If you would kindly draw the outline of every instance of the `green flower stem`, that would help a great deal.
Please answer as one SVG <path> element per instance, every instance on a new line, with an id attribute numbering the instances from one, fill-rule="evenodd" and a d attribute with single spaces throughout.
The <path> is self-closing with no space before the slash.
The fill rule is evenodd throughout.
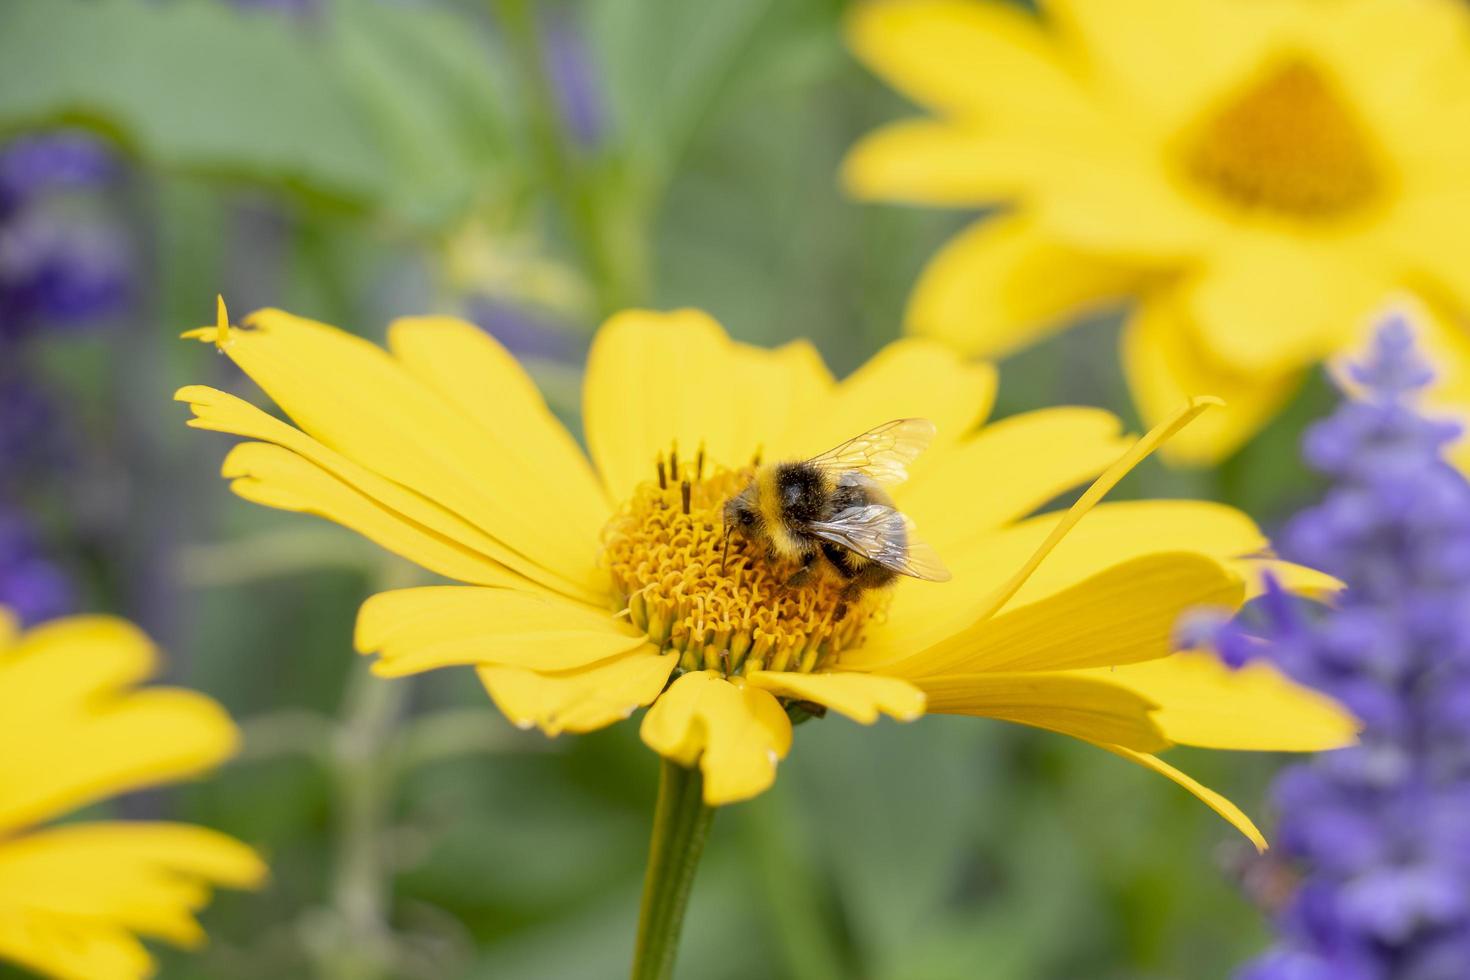
<path id="1" fill-rule="evenodd" d="M 618 310 L 644 303 L 649 291 L 649 266 L 647 232 L 649 210 L 623 162 L 610 155 L 588 160 L 571 151 L 552 83 L 546 72 L 545 55 L 534 0 L 491 0 L 491 9 L 510 38 L 520 77 L 525 86 L 532 142 L 543 178 L 563 209 L 585 269 L 595 288 L 599 315 L 607 316 Z"/>
<path id="2" fill-rule="evenodd" d="M 703 803 L 701 774 L 697 768 L 687 768 L 663 759 L 632 970 L 632 980 L 666 980 L 671 976 L 689 893 L 715 811 Z"/>

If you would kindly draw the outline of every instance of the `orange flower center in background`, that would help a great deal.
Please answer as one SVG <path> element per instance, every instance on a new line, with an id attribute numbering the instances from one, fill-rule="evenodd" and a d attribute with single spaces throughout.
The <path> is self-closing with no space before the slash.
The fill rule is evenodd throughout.
<path id="1" fill-rule="evenodd" d="M 604 530 L 606 562 L 632 623 L 662 649 L 680 652 L 683 670 L 719 670 L 728 676 L 760 669 L 808 672 L 828 664 L 843 650 L 860 645 L 864 626 L 887 604 L 886 592 L 871 589 L 855 599 L 842 600 L 843 583 L 824 564 L 810 580 L 799 586 L 785 585 L 800 566 L 768 556 L 763 546 L 731 533 L 727 546 L 721 511 L 726 500 L 749 484 L 755 466 L 734 470 L 711 467 L 707 475 L 702 453 L 691 463 L 673 454 L 657 463 L 657 478 L 641 484 Z"/>
<path id="2" fill-rule="evenodd" d="M 1234 208 L 1312 222 L 1342 218 L 1375 202 L 1385 185 L 1370 138 L 1330 78 L 1308 60 L 1296 56 L 1274 63 L 1234 94 L 1185 137 L 1183 168 L 1192 182 Z"/>

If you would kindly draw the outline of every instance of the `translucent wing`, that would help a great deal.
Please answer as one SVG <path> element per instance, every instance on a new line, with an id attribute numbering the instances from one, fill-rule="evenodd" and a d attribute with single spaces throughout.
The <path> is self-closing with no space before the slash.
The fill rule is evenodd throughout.
<path id="1" fill-rule="evenodd" d="M 858 471 L 879 483 L 891 485 L 903 482 L 908 477 L 908 466 L 928 447 L 937 429 L 932 421 L 920 417 L 890 421 L 856 437 L 810 460 L 811 464 L 831 472 Z"/>
<path id="2" fill-rule="evenodd" d="M 912 521 L 894 508 L 879 503 L 842 510 L 829 521 L 811 522 L 803 527 L 811 533 L 827 541 L 845 548 L 898 573 L 929 581 L 947 581 L 952 577 L 931 547 L 916 538 Z"/>

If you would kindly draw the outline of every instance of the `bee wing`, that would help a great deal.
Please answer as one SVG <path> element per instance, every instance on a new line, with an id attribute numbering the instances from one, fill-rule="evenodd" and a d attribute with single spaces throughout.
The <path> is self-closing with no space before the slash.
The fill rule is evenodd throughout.
<path id="1" fill-rule="evenodd" d="M 931 547 L 917 538 L 912 521 L 894 508 L 879 503 L 845 509 L 828 521 L 809 522 L 803 528 L 822 539 L 845 548 L 896 572 L 916 578 L 936 582 L 947 581 L 952 577 Z"/>
<path id="2" fill-rule="evenodd" d="M 910 418 L 887 422 L 807 461 L 821 469 L 836 473 L 857 471 L 880 483 L 892 485 L 907 480 L 909 465 L 928 447 L 936 432 L 935 424 L 928 419 Z"/>

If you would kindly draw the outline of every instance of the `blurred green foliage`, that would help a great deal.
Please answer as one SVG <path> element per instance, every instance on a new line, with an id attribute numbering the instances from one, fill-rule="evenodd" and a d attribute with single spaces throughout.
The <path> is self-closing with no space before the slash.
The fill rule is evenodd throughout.
<path id="1" fill-rule="evenodd" d="M 135 165 L 127 196 L 146 281 L 132 328 L 99 341 L 52 341 L 45 361 L 112 462 L 89 475 L 87 519 L 69 516 L 92 606 L 135 616 L 171 650 L 170 676 L 220 697 L 247 728 L 247 753 L 215 780 L 122 802 L 121 812 L 197 819 L 253 842 L 270 856 L 275 877 L 262 895 L 222 895 L 205 915 L 212 942 L 201 954 L 164 953 L 166 978 L 596 978 L 620 975 L 629 959 L 657 766 L 632 726 L 554 742 L 507 726 L 465 669 L 392 684 L 365 678 L 349 646 L 356 604 L 404 570 L 343 531 L 236 502 L 215 475 L 226 441 L 187 434 L 169 393 L 186 381 L 245 387 L 209 349 L 172 338 L 211 317 L 216 290 L 239 309 L 274 303 L 379 338 L 393 314 L 460 310 L 475 296 L 551 311 L 585 340 L 601 315 L 623 304 L 703 306 L 740 338 L 767 344 L 806 335 L 845 373 L 896 334 L 907 288 L 958 217 L 847 202 L 834 181 L 839 159 L 855 137 L 904 108 L 844 53 L 836 0 L 588 0 L 578 3 L 334 0 L 299 18 L 207 0 L 7 0 L 0 8 L 0 134 L 68 122 L 112 137 Z M 1221 977 L 1262 943 L 1263 927 L 1233 880 L 1244 846 L 1222 822 L 1170 784 L 1070 740 L 981 721 L 941 718 L 864 730 L 836 718 L 803 726 L 775 792 L 720 813 L 695 892 L 680 962 L 681 976 L 901 979 Z M 1269 525 L 1312 490 L 1295 457 L 1296 436 L 1327 395 L 1312 388 L 1273 430 L 1215 475 L 1143 467 L 1123 494 L 1214 497 L 1242 505 Z M 1104 404 L 1136 423 L 1116 368 L 1116 321 L 1100 320 L 1005 365 L 999 414 L 1063 402 Z M 574 25 L 584 40 L 607 124 L 600 142 L 582 145 L 567 136 L 538 49 L 550 18 Z M 1198 753 L 1183 764 L 1257 813 L 1273 760 Z M 532 361 L 558 411 L 576 426 L 576 366 Z"/>

